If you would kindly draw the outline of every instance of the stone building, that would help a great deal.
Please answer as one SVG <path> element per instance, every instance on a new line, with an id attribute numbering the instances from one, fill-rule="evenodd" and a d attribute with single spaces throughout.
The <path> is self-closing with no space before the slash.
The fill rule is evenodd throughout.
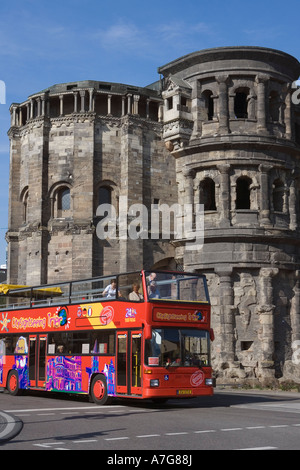
<path id="1" fill-rule="evenodd" d="M 7 235 L 8 247 L 8 278 L 11 283 L 35 285 L 129 271 L 152 265 L 163 259 L 174 259 L 174 249 L 167 241 L 118 239 L 100 240 L 95 231 L 100 218 L 96 215 L 98 204 L 110 203 L 118 210 L 120 196 L 127 197 L 128 207 L 135 203 L 144 203 L 147 207 L 161 200 L 177 201 L 177 190 L 174 186 L 175 176 L 174 160 L 167 150 L 161 137 L 162 127 L 160 120 L 162 101 L 159 92 L 153 88 L 141 88 L 119 84 L 91 81 L 55 85 L 31 96 L 24 103 L 11 105 L 11 125 L 9 136 L 11 142 L 9 224 Z"/>
<path id="2" fill-rule="evenodd" d="M 300 381 L 299 366 L 292 360 L 294 343 L 300 340 L 300 167 L 300 107 L 293 103 L 293 83 L 300 76 L 300 64 L 295 58 L 280 51 L 257 47 L 230 47 L 199 51 L 180 58 L 158 69 L 163 79 L 157 84 L 143 88 L 100 82 L 79 82 L 57 85 L 29 97 L 24 103 L 11 105 L 12 124 L 9 133 L 11 145 L 9 228 L 7 235 L 9 250 L 9 281 L 34 284 L 142 268 L 183 266 L 186 271 L 199 271 L 207 274 L 212 305 L 212 319 L 216 339 L 213 345 L 213 364 L 219 381 L 272 384 L 279 379 Z M 100 201 L 111 201 L 117 206 L 120 195 L 127 195 L 129 203 L 142 202 L 147 205 L 173 202 L 204 205 L 205 238 L 203 247 L 195 252 L 187 239 L 171 241 L 145 239 L 100 241 L 95 234 L 95 210 Z"/>

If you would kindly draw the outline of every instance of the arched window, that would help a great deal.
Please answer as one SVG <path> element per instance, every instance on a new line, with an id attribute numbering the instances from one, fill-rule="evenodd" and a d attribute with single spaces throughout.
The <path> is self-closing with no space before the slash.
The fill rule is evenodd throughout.
<path id="1" fill-rule="evenodd" d="M 22 203 L 23 207 L 23 222 L 25 223 L 27 222 L 28 212 L 28 204 L 29 190 L 27 185 L 23 190 L 21 194 L 21 198 L 20 199 Z"/>
<path id="2" fill-rule="evenodd" d="M 205 108 L 207 115 L 207 120 L 213 120 L 214 114 L 214 106 L 213 95 L 212 91 L 208 90 L 207 90 L 203 92 L 203 96 L 205 101 Z"/>
<path id="3" fill-rule="evenodd" d="M 274 211 L 281 212 L 283 212 L 284 204 L 284 184 L 279 178 L 274 181 L 273 186 L 273 207 Z"/>
<path id="4" fill-rule="evenodd" d="M 62 212 L 70 210 L 70 189 L 68 188 L 63 188 L 58 192 L 57 199 L 57 204 L 58 210 L 62 211 Z"/>
<path id="5" fill-rule="evenodd" d="M 112 200 L 112 189 L 109 187 L 105 186 L 101 186 L 98 190 L 98 205 L 105 204 L 111 204 Z"/>
<path id="6" fill-rule="evenodd" d="M 278 93 L 275 91 L 271 91 L 269 97 L 269 113 L 271 121 L 276 122 L 280 121 L 279 120 L 279 114 L 280 102 Z"/>
<path id="7" fill-rule="evenodd" d="M 205 178 L 200 184 L 200 204 L 204 204 L 204 211 L 215 210 L 216 210 L 215 193 L 215 185 L 214 181 L 210 178 Z"/>
<path id="8" fill-rule="evenodd" d="M 58 187 L 52 192 L 52 196 L 50 196 L 52 200 L 51 208 L 51 216 L 55 218 L 62 218 L 70 216 L 71 206 L 71 199 L 70 188 L 67 186 L 63 185 Z"/>
<path id="9" fill-rule="evenodd" d="M 247 88 L 240 88 L 236 90 L 236 91 L 234 99 L 234 110 L 235 116 L 236 118 L 247 119 L 248 117 L 248 101 L 249 89 Z"/>
<path id="10" fill-rule="evenodd" d="M 95 212 L 97 213 L 98 209 L 101 205 L 106 204 L 111 205 L 112 203 L 112 188 L 108 186 L 100 186 L 96 194 L 97 195 Z M 104 208 L 100 208 L 98 214 L 100 213 L 104 215 L 98 216 L 100 221 L 108 215 L 108 212 L 105 207 L 105 211 L 103 212 Z"/>
<path id="11" fill-rule="evenodd" d="M 236 209 L 250 209 L 251 207 L 250 194 L 250 186 L 252 182 L 253 181 L 249 178 L 245 176 L 238 178 L 236 184 Z"/>

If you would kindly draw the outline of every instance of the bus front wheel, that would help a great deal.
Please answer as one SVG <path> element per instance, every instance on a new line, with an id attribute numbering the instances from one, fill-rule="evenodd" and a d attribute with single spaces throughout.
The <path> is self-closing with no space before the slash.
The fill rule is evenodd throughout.
<path id="1" fill-rule="evenodd" d="M 101 374 L 97 374 L 92 380 L 91 384 L 90 393 L 91 397 L 94 402 L 95 403 L 99 405 L 104 405 L 109 403 L 110 399 L 107 394 L 107 385 L 106 378 Z"/>
<path id="2" fill-rule="evenodd" d="M 20 393 L 19 384 L 19 377 L 17 371 L 11 371 L 8 376 L 7 383 L 7 389 L 11 395 L 17 395 Z"/>

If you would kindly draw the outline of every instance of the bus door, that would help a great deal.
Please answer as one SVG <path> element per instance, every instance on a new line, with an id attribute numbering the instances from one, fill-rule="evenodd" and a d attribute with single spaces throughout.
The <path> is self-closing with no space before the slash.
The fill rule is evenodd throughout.
<path id="1" fill-rule="evenodd" d="M 131 394 L 142 394 L 141 383 L 142 363 L 141 359 L 142 341 L 142 336 L 141 332 L 131 332 L 131 374 L 130 378 L 131 382 Z"/>
<path id="2" fill-rule="evenodd" d="M 128 330 L 126 331 L 119 331 L 117 334 L 117 348 L 116 371 L 116 389 L 117 393 L 129 395 L 141 395 L 142 393 L 141 386 L 142 358 L 142 335 L 141 331 L 132 331 Z"/>
<path id="3" fill-rule="evenodd" d="M 33 387 L 44 387 L 46 378 L 46 355 L 47 339 L 47 335 L 30 335 L 29 338 L 29 368 L 28 366 L 30 385 Z"/>

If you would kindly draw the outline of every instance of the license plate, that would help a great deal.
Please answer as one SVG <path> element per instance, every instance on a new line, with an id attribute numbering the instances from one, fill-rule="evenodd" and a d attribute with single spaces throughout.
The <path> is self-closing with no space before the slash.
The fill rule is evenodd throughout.
<path id="1" fill-rule="evenodd" d="M 190 389 L 183 389 L 181 390 L 177 390 L 177 395 L 190 395 L 192 394 L 192 390 Z"/>

